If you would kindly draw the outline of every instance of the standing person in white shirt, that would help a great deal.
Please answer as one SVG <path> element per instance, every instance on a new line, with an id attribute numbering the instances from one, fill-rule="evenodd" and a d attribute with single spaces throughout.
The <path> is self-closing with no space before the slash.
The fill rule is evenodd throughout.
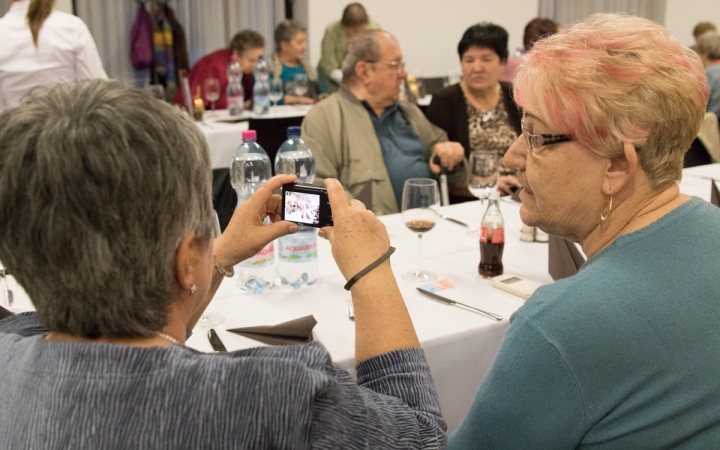
<path id="1" fill-rule="evenodd" d="M 34 87 L 61 82 L 73 82 L 86 79 L 107 78 L 94 41 L 87 27 L 81 19 L 73 15 L 53 10 L 55 0 L 14 0 L 7 14 L 0 18 L 0 42 L 4 42 L 0 49 L 0 111 L 19 104 L 22 97 Z"/>

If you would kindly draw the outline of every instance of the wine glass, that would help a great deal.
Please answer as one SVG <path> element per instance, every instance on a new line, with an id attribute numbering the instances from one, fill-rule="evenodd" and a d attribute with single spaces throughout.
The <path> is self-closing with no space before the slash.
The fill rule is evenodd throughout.
<path id="1" fill-rule="evenodd" d="M 270 84 L 270 88 L 269 95 L 270 100 L 276 107 L 278 103 L 283 98 L 284 94 L 284 90 L 282 81 L 279 77 L 277 78 L 273 78 Z"/>
<path id="2" fill-rule="evenodd" d="M 205 311 L 201 316 L 198 321 L 197 325 L 203 328 L 212 328 L 222 323 L 225 319 L 223 315 L 219 313 Z M 210 220 L 214 238 L 219 237 L 221 233 L 221 229 L 219 219 L 217 213 L 214 209 L 211 214 Z"/>
<path id="3" fill-rule="evenodd" d="M 417 260 L 418 268 L 402 273 L 403 278 L 410 281 L 432 281 L 438 276 L 432 272 L 421 270 L 421 255 L 422 237 L 424 233 L 432 229 L 439 214 L 440 200 L 438 185 L 435 180 L 424 178 L 412 178 L 405 181 L 402 198 L 402 218 L 408 228 L 418 234 L 418 255 Z"/>
<path id="4" fill-rule="evenodd" d="M 294 85 L 295 95 L 299 97 L 303 97 L 308 93 L 309 87 L 309 79 L 306 73 L 299 73 L 294 75 Z"/>
<path id="5" fill-rule="evenodd" d="M 498 185 L 499 178 L 498 157 L 497 152 L 481 150 L 483 151 L 474 151 L 470 154 L 468 172 L 468 188 L 472 195 L 480 199 L 482 205 L 489 195 L 490 191 Z M 475 236 L 479 233 L 479 229 L 473 228 L 469 228 L 466 234 Z"/>
<path id="6" fill-rule="evenodd" d="M 215 112 L 215 103 L 220 97 L 220 84 L 219 79 L 215 78 L 207 78 L 204 82 L 205 95 L 207 99 L 211 104 L 211 110 Z"/>

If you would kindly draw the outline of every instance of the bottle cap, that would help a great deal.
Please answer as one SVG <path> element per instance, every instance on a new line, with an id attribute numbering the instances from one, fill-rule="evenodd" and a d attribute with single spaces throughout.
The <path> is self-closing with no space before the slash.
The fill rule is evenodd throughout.
<path id="1" fill-rule="evenodd" d="M 287 128 L 287 136 L 288 138 L 295 137 L 300 137 L 301 135 L 301 127 L 297 126 L 291 126 Z"/>
<path id="2" fill-rule="evenodd" d="M 256 140 L 257 138 L 257 134 L 255 130 L 247 130 L 242 132 L 242 140 Z"/>

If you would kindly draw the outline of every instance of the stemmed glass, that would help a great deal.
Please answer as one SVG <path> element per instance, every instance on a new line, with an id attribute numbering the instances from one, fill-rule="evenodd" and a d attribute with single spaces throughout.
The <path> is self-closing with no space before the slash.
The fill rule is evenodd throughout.
<path id="1" fill-rule="evenodd" d="M 303 97 L 308 93 L 309 87 L 309 79 L 307 75 L 303 73 L 299 73 L 294 75 L 294 86 L 295 94 L 299 97 Z"/>
<path id="2" fill-rule="evenodd" d="M 497 187 L 499 178 L 498 156 L 496 151 L 474 151 L 470 154 L 468 172 L 468 188 L 472 195 L 480 199 L 482 205 L 492 189 Z M 469 228 L 466 234 L 474 236 L 479 234 L 479 229 L 475 228 Z"/>
<path id="3" fill-rule="evenodd" d="M 435 180 L 423 178 L 412 178 L 405 181 L 402 199 L 402 218 L 408 228 L 418 234 L 418 255 L 417 260 L 418 268 L 402 273 L 403 278 L 410 281 L 430 281 L 436 279 L 437 275 L 432 272 L 421 270 L 421 255 L 422 237 L 424 233 L 431 230 L 435 225 L 435 221 L 439 215 L 440 199 L 438 185 Z"/>
<path id="4" fill-rule="evenodd" d="M 198 320 L 197 325 L 203 328 L 212 328 L 222 323 L 225 319 L 223 315 L 219 313 L 205 311 Z M 218 216 L 215 210 L 213 210 L 210 218 L 213 229 L 213 237 L 215 238 L 219 237 L 221 233 L 221 229 Z"/>
<path id="5" fill-rule="evenodd" d="M 205 95 L 207 100 L 211 102 L 211 109 L 214 113 L 215 109 L 215 103 L 220 97 L 220 84 L 219 79 L 215 78 L 207 78 L 204 82 Z"/>
<path id="6" fill-rule="evenodd" d="M 282 81 L 279 77 L 273 79 L 270 84 L 270 88 L 269 95 L 270 100 L 276 107 L 278 103 L 283 98 L 284 94 L 284 90 Z"/>

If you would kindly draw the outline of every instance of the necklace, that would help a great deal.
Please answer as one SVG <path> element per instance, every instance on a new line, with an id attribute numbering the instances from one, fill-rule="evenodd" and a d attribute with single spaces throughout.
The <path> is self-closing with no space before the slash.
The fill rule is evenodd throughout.
<path id="1" fill-rule="evenodd" d="M 156 335 L 168 341 L 174 345 L 182 346 L 183 344 L 178 340 L 166 334 L 157 331 Z"/>

